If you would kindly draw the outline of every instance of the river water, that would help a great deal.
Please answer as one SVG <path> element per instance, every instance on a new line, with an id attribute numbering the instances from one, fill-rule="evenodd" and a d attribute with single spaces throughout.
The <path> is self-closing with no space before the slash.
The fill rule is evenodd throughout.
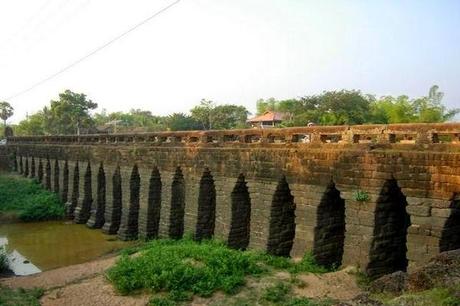
<path id="1" fill-rule="evenodd" d="M 0 246 L 4 246 L 7 251 L 10 267 L 16 275 L 25 275 L 56 268 L 86 262 L 130 245 L 130 243 L 117 240 L 115 236 L 109 236 L 104 234 L 99 230 L 92 230 L 83 225 L 74 224 L 64 221 L 50 221 L 48 222 L 0 224 Z"/>

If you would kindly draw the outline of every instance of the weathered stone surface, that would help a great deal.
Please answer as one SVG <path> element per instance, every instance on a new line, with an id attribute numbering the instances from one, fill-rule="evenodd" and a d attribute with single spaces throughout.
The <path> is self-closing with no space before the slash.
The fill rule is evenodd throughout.
<path id="1" fill-rule="evenodd" d="M 293 128 L 288 129 L 173 132 L 122 135 L 54 136 L 10 138 L 2 156 L 12 156 L 11 167 L 22 173 L 29 169 L 28 177 L 36 177 L 41 183 L 55 191 L 59 190 L 62 199 L 67 202 L 68 216 L 73 218 L 74 209 L 84 201 L 86 161 L 90 162 L 94 169 L 91 179 L 92 199 L 91 212 L 97 212 L 96 168 L 102 161 L 105 174 L 106 202 L 104 231 L 113 234 L 119 230 L 122 215 L 136 219 L 130 209 L 131 198 L 130 177 L 132 167 L 137 164 L 140 177 L 139 206 L 137 221 L 139 235 L 143 237 L 180 237 L 185 233 L 196 234 L 206 228 L 206 235 L 230 240 L 231 235 L 236 247 L 281 249 L 292 256 L 300 256 L 313 250 L 315 241 L 328 241 L 329 230 L 315 232 L 315 228 L 329 229 L 335 226 L 322 221 L 318 214 L 333 216 L 333 205 L 325 205 L 325 210 L 318 209 L 331 179 L 345 202 L 345 234 L 342 265 L 354 264 L 365 268 L 372 261 L 383 269 L 378 273 L 388 273 L 382 267 L 393 266 L 395 256 L 379 250 L 398 250 L 397 254 L 405 254 L 410 270 L 426 262 L 440 251 L 459 247 L 456 207 L 452 206 L 454 195 L 460 192 L 460 148 L 458 144 L 459 124 L 422 125 L 388 125 Z M 406 235 L 397 231 L 399 205 L 395 205 L 388 194 L 386 200 L 380 193 L 388 180 L 395 180 L 407 202 L 405 213 L 411 215 Z M 272 209 L 279 180 L 284 175 L 295 207 L 293 223 L 287 216 L 290 210 Z M 200 181 L 206 168 L 214 181 L 215 195 L 215 215 L 198 203 L 209 195 L 200 192 Z M 247 192 L 238 193 L 237 200 L 231 200 L 240 174 L 244 176 Z M 451 135 L 451 143 L 429 142 L 429 135 Z M 158 172 L 156 183 L 151 186 L 149 174 L 155 166 Z M 357 190 L 368 194 L 368 201 L 359 201 L 356 197 Z M 334 249 L 330 243 L 325 243 L 324 254 L 329 257 Z M 281 219 L 283 224 L 274 226 L 282 231 L 270 233 L 270 227 Z M 306 134 L 311 143 L 299 142 Z M 409 135 L 414 141 L 398 142 Z M 330 218 L 340 225 L 342 220 Z M 175 175 L 179 166 L 181 176 Z M 115 175 L 118 166 L 123 170 Z M 377 250 L 382 256 L 371 254 Z M 374 143 L 364 142 L 372 138 Z"/>

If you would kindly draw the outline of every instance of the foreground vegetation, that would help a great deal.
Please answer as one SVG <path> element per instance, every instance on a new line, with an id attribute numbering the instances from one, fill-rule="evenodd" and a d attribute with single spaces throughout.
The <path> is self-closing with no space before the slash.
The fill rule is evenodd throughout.
<path id="1" fill-rule="evenodd" d="M 302 261 L 295 263 L 291 259 L 271 256 L 251 251 L 242 251 L 230 249 L 222 243 L 213 240 L 196 242 L 188 238 L 179 241 L 171 240 L 157 240 L 149 242 L 142 247 L 138 256 L 130 256 L 129 252 L 125 252 L 118 261 L 115 266 L 107 271 L 107 277 L 121 294 L 129 294 L 147 290 L 155 294 L 152 300 L 152 305 L 166 305 L 191 300 L 194 295 L 201 297 L 209 297 L 219 290 L 227 294 L 235 294 L 246 282 L 246 277 L 251 276 L 257 278 L 271 273 L 275 270 L 280 269 L 296 274 L 302 272 L 324 273 L 328 270 L 316 265 L 310 254 L 306 255 Z M 269 302 L 274 299 L 286 299 L 290 289 L 282 287 L 267 292 L 265 299 Z M 312 304 L 292 304 L 296 305 L 314 305 Z M 277 298 L 273 296 L 281 296 Z"/>
<path id="2" fill-rule="evenodd" d="M 433 288 L 435 289 L 426 290 L 421 292 L 413 293 L 407 293 L 402 295 L 398 297 L 387 295 L 374 296 L 375 300 L 381 301 L 384 305 L 393 306 L 406 305 L 429 306 L 435 305 L 444 306 L 460 306 L 460 297 L 458 296 L 458 292 L 459 288 Z"/>
<path id="3" fill-rule="evenodd" d="M 38 288 L 29 290 L 20 288 L 21 289 L 11 289 L 0 285 L 0 305 L 9 306 L 40 306 L 39 298 L 43 295 L 44 291 Z"/>
<path id="4" fill-rule="evenodd" d="M 44 189 L 38 182 L 12 174 L 0 174 L 0 215 L 3 213 L 13 214 L 23 221 L 37 221 L 58 219 L 64 217 L 64 208 L 57 195 Z"/>

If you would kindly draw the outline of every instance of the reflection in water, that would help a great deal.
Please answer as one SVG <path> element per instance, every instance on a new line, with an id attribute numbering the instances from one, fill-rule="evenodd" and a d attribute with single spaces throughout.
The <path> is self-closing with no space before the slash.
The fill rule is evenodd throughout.
<path id="1" fill-rule="evenodd" d="M 39 269 L 44 270 L 81 263 L 94 259 L 100 256 L 129 245 L 129 242 L 120 241 L 108 236 L 97 230 L 90 230 L 84 225 L 70 224 L 63 221 L 49 221 L 51 222 L 27 223 L 17 223 L 0 225 L 0 239 L 3 243 L 7 242 L 7 250 L 10 255 L 14 253 L 25 257 L 22 261 L 29 261 Z"/>
<path id="2" fill-rule="evenodd" d="M 37 273 L 41 272 L 39 269 L 17 251 L 13 250 L 12 252 L 7 252 L 7 264 L 9 269 L 16 275 L 28 275 Z M 5 237 L 0 237 L 0 248 L 6 249 L 9 240 Z"/>

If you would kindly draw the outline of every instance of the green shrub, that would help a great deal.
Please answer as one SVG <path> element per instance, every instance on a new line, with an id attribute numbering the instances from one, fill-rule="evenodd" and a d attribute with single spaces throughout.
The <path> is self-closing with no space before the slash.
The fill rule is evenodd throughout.
<path id="1" fill-rule="evenodd" d="M 370 200 L 370 196 L 369 195 L 366 191 L 358 190 L 354 193 L 354 196 L 355 200 L 361 202 L 365 202 Z"/>
<path id="2" fill-rule="evenodd" d="M 0 212 L 16 212 L 19 218 L 24 221 L 37 221 L 58 219 L 63 217 L 65 211 L 64 207 L 56 194 L 46 190 L 34 180 L 32 180 L 15 175 L 0 175 Z"/>

